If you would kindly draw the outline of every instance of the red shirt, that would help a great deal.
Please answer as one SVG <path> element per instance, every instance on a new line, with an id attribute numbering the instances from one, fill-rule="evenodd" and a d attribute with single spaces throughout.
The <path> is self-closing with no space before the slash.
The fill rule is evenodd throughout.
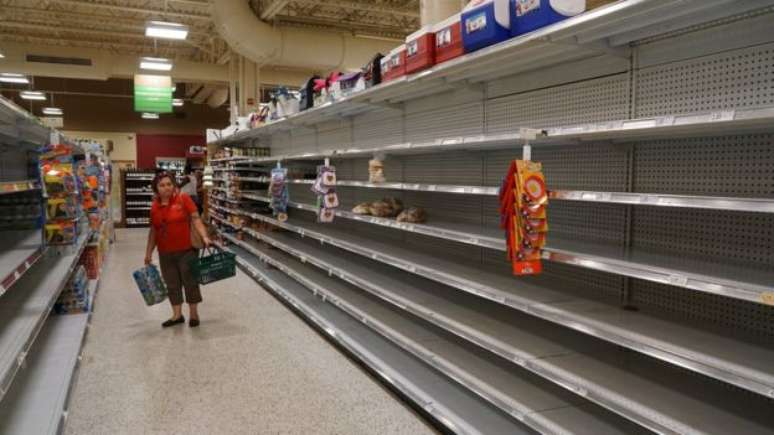
<path id="1" fill-rule="evenodd" d="M 188 250 L 192 249 L 190 236 L 191 228 L 191 215 L 197 212 L 197 207 L 189 196 L 184 193 L 176 193 L 170 199 L 168 205 L 162 205 L 160 199 L 154 198 L 150 212 L 151 224 L 154 228 L 156 244 L 160 253 L 168 253 Z"/>

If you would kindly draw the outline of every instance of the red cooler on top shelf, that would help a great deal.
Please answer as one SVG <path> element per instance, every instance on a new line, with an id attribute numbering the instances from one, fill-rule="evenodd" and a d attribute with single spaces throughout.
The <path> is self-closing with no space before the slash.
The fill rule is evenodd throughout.
<path id="1" fill-rule="evenodd" d="M 386 56 L 381 60 L 382 72 L 382 82 L 387 82 L 403 76 L 406 74 L 406 45 L 404 44 L 394 49 Z"/>
<path id="2" fill-rule="evenodd" d="M 406 37 L 406 73 L 409 74 L 431 67 L 435 64 L 435 39 L 431 26 L 426 26 Z"/>
<path id="3" fill-rule="evenodd" d="M 464 48 L 462 40 L 461 27 L 461 15 L 458 13 L 438 23 L 433 26 L 433 32 L 435 36 L 435 62 L 438 64 L 460 56 L 464 54 Z"/>

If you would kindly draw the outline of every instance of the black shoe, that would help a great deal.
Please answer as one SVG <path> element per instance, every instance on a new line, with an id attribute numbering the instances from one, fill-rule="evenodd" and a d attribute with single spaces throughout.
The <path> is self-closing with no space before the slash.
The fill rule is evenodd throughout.
<path id="1" fill-rule="evenodd" d="M 200 320 L 198 319 L 191 318 L 189 321 L 189 327 L 194 328 L 199 326 L 200 324 Z"/>
<path id="2" fill-rule="evenodd" d="M 165 328 L 173 326 L 179 324 L 185 323 L 185 319 L 182 315 L 177 319 L 170 319 L 162 323 L 162 327 Z"/>

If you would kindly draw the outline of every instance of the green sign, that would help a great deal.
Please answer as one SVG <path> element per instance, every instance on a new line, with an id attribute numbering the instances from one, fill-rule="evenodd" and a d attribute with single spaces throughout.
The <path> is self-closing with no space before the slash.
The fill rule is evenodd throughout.
<path id="1" fill-rule="evenodd" d="M 134 111 L 139 112 L 164 113 L 170 113 L 173 111 L 172 104 L 172 88 L 171 77 L 167 76 L 147 75 L 135 75 L 134 80 Z"/>

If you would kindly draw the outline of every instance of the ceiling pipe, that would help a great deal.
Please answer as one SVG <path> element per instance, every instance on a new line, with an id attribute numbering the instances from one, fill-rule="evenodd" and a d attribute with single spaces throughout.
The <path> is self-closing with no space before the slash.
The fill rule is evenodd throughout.
<path id="1" fill-rule="evenodd" d="M 360 38 L 340 33 L 286 27 L 276 28 L 262 21 L 255 16 L 247 1 L 241 0 L 212 0 L 212 16 L 217 32 L 228 44 L 232 50 L 260 65 L 274 65 L 327 71 L 334 69 L 359 69 L 377 52 L 385 53 L 396 46 L 394 42 Z"/>
<path id="2" fill-rule="evenodd" d="M 462 8 L 466 2 L 459 0 L 420 0 L 420 21 L 422 27 L 436 24 L 461 11 Z"/>

